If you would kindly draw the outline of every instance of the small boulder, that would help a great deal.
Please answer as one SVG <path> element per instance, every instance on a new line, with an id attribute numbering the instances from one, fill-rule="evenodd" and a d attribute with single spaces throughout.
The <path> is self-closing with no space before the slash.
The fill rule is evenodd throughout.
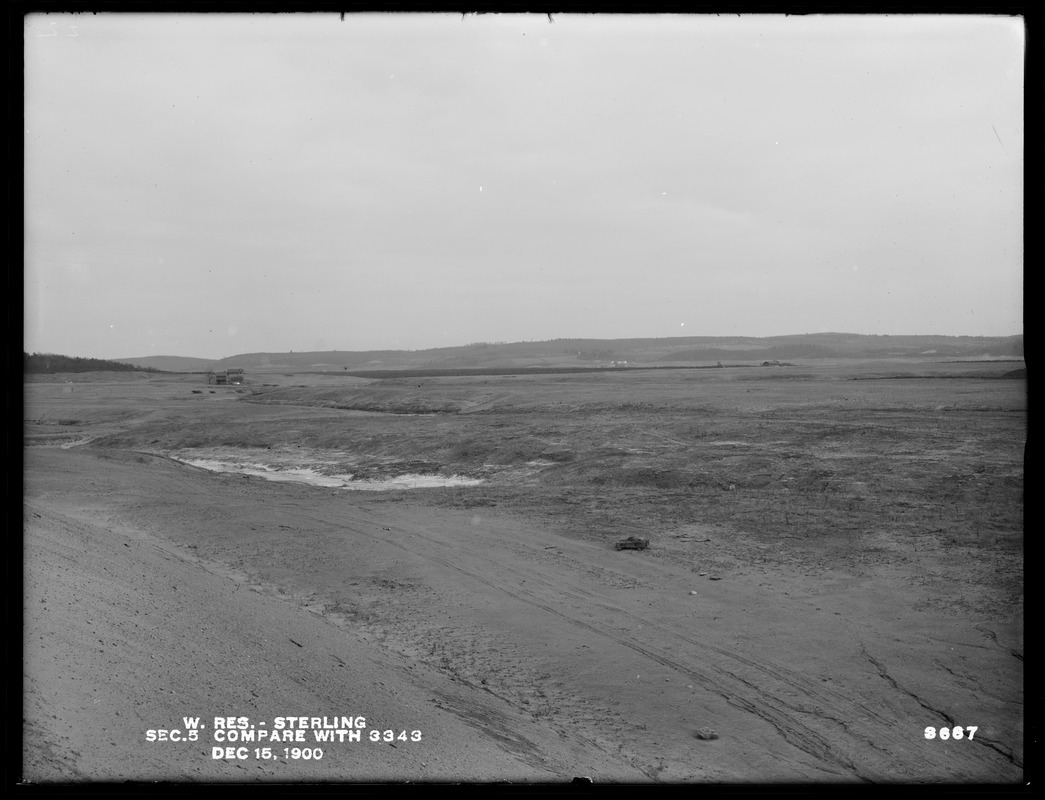
<path id="1" fill-rule="evenodd" d="M 616 543 L 615 548 L 618 551 L 627 549 L 642 550 L 649 548 L 649 539 L 646 539 L 633 536 L 630 536 Z"/>

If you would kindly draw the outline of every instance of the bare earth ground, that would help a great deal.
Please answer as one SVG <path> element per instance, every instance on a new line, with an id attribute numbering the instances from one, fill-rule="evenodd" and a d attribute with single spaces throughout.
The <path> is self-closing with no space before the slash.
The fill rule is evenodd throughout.
<path id="1" fill-rule="evenodd" d="M 571 376 L 433 378 L 368 382 L 261 375 L 252 387 L 207 387 L 197 377 L 69 375 L 26 385 L 23 773 L 26 780 L 1019 782 L 1023 775 L 1023 445 L 1026 383 L 1001 364 L 846 364 Z M 256 729 L 280 716 L 364 716 L 363 742 L 324 743 L 322 759 L 213 758 L 214 717 L 248 717 Z M 213 473 L 176 461 L 207 449 L 375 478 L 412 472 L 484 478 L 483 485 L 381 493 Z M 147 742 L 146 732 L 202 718 L 198 742 Z M 925 728 L 977 728 L 972 739 L 926 739 Z M 613 542 L 632 533 L 652 540 L 649 551 L 615 551 Z M 370 731 L 422 732 L 421 741 L 369 742 Z"/>

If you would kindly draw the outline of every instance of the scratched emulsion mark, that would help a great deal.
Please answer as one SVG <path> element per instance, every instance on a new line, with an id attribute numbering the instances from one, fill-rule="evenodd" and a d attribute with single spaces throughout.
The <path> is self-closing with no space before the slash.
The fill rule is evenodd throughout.
<path id="1" fill-rule="evenodd" d="M 1006 156 L 1010 161 L 1012 160 L 996 128 L 992 123 L 991 125 L 992 129 L 1002 148 Z"/>

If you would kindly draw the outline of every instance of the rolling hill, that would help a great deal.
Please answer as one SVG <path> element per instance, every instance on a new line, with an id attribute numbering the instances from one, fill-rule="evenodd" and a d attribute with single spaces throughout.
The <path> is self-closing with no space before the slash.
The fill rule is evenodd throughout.
<path id="1" fill-rule="evenodd" d="M 322 351 L 275 353 L 246 353 L 215 360 L 174 356 L 155 356 L 119 359 L 127 363 L 171 371 L 192 372 L 237 367 L 256 372 L 303 371 L 380 371 L 410 369 L 496 369 L 532 367 L 554 368 L 607 366 L 612 363 L 642 366 L 759 362 L 764 360 L 844 358 L 849 359 L 918 358 L 927 359 L 1018 359 L 1023 357 L 1023 335 L 1003 337 L 870 335 L 838 333 L 821 333 L 768 337 L 688 337 L 612 339 L 559 339 L 533 342 L 485 343 L 421 350 Z"/>

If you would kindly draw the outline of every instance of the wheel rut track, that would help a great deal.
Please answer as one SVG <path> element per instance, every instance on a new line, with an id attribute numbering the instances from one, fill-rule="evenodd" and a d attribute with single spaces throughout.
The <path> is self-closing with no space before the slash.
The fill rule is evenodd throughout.
<path id="1" fill-rule="evenodd" d="M 910 697 L 923 708 L 931 713 L 941 717 L 946 720 L 949 726 L 954 727 L 956 723 L 955 719 L 949 714 L 941 709 L 936 708 L 930 705 L 922 698 L 901 686 L 888 672 L 885 665 L 868 653 L 865 646 L 861 644 L 861 650 L 864 656 L 876 669 L 881 677 L 889 683 L 897 691 Z M 1010 751 L 998 743 L 980 735 L 970 740 L 976 742 L 997 752 L 1015 766 L 1023 769 L 1023 762 Z"/>
<path id="2" fill-rule="evenodd" d="M 398 537 L 375 536 L 363 526 L 346 526 L 344 521 L 298 508 L 283 510 L 332 530 L 347 530 L 381 544 L 392 545 L 414 556 L 429 558 L 449 569 L 598 636 L 605 637 L 712 690 L 732 706 L 752 714 L 769 724 L 783 739 L 822 764 L 831 764 L 862 780 L 872 782 L 882 773 L 880 767 L 859 764 L 848 756 L 873 747 L 880 763 L 882 754 L 893 758 L 892 777 L 901 769 L 890 752 L 876 743 L 895 740 L 897 719 L 885 717 L 850 696 L 826 688 L 785 667 L 766 660 L 756 660 L 741 653 L 702 641 L 605 601 L 594 594 L 547 580 L 539 571 L 508 566 L 475 549 L 467 547 L 413 529 L 389 528 L 400 537 L 424 541 L 427 550 L 420 552 Z M 532 592 L 507 587 L 504 582 L 491 579 L 463 565 L 456 555 L 443 559 L 431 549 L 467 554 L 472 560 L 492 567 L 487 574 L 517 575 L 562 597 L 595 606 L 640 624 L 660 634 L 731 661 L 740 667 L 735 671 L 713 663 L 708 672 L 679 662 L 676 657 L 619 631 L 593 625 L 537 598 Z M 795 691 L 822 708 L 811 710 L 795 708 L 780 697 Z M 795 716 L 813 716 L 831 725 L 830 732 L 816 729 Z M 840 733 L 850 745 L 843 749 L 837 745 Z M 773 692 L 773 683 L 792 692 Z M 1010 760 L 1009 755 L 994 747 L 990 748 Z"/>
<path id="3" fill-rule="evenodd" d="M 857 764 L 831 742 L 837 733 L 824 733 L 797 719 L 795 714 L 814 715 L 794 708 L 757 682 L 768 677 L 785 686 L 798 689 L 835 713 L 815 713 L 818 718 L 830 722 L 859 748 L 873 747 L 883 753 L 890 755 L 875 744 L 875 735 L 895 737 L 895 721 L 884 718 L 872 710 L 854 703 L 851 698 L 836 692 L 827 693 L 802 676 L 778 665 L 752 659 L 734 651 L 712 645 L 666 628 L 648 619 L 602 601 L 589 593 L 568 588 L 541 577 L 540 572 L 509 567 L 472 548 L 453 545 L 421 532 L 392 527 L 389 532 L 423 540 L 426 544 L 462 552 L 494 569 L 524 577 L 569 598 L 595 604 L 699 649 L 710 651 L 739 663 L 742 667 L 757 672 L 753 680 L 715 665 L 711 667 L 718 675 L 681 663 L 670 655 L 624 634 L 593 625 L 537 599 L 531 592 L 514 590 L 462 565 L 459 559 L 441 557 L 430 552 L 424 553 L 425 557 L 528 605 L 538 608 L 590 633 L 606 638 L 674 671 L 711 690 L 733 707 L 754 715 L 768 724 L 786 741 L 822 764 L 828 764 L 869 783 L 876 780 L 874 772 Z M 881 731 L 856 738 L 842 720 L 857 720 L 861 715 L 877 718 Z M 352 532 L 416 555 L 417 551 L 395 537 L 378 537 L 358 528 L 351 528 Z M 345 528 L 338 524 L 306 512 L 299 515 L 321 524 Z M 745 697 L 753 691 L 757 700 Z"/>
<path id="4" fill-rule="evenodd" d="M 799 673 L 769 660 L 752 658 L 740 652 L 712 644 L 666 627 L 649 618 L 629 611 L 583 590 L 547 580 L 537 570 L 525 570 L 508 566 L 475 549 L 447 542 L 419 531 L 391 528 L 392 532 L 422 539 L 432 545 L 465 553 L 471 558 L 490 565 L 492 569 L 522 577 L 567 598 L 592 604 L 703 651 L 708 651 L 735 662 L 755 674 L 751 677 L 715 664 L 709 666 L 726 680 L 677 661 L 672 655 L 619 632 L 594 626 L 538 599 L 531 592 L 506 588 L 503 584 L 463 567 L 458 559 L 444 559 L 432 554 L 428 555 L 443 565 L 508 595 L 519 601 L 539 608 L 585 630 L 610 639 L 713 690 L 732 706 L 753 714 L 771 725 L 788 742 L 819 761 L 835 765 L 864 781 L 875 782 L 882 773 L 880 768 L 861 766 L 838 747 L 839 735 L 851 742 L 848 752 L 857 754 L 870 748 L 891 761 L 889 779 L 895 780 L 897 772 L 905 772 L 895 753 L 880 744 L 895 741 L 900 720 L 893 716 L 885 716 L 875 708 L 847 694 L 827 688 Z M 773 688 L 796 690 L 819 709 L 814 710 L 800 709 L 783 699 L 784 693 Z M 831 725 L 829 731 L 817 730 L 794 716 L 815 717 Z M 985 740 L 983 744 L 1017 767 L 1020 762 L 1003 749 Z M 737 693 L 737 684 L 742 685 L 758 699 L 752 700 Z M 380 540 L 412 552 L 404 543 L 389 539 Z"/>
<path id="5" fill-rule="evenodd" d="M 858 767 L 835 750 L 824 736 L 798 721 L 768 701 L 763 691 L 757 690 L 762 702 L 755 702 L 738 696 L 733 687 L 705 672 L 695 670 L 626 636 L 621 635 L 590 624 L 537 600 L 531 595 L 510 590 L 501 585 L 455 563 L 437 556 L 430 556 L 436 561 L 519 601 L 538 608 L 601 637 L 606 637 L 714 691 L 732 706 L 755 715 L 772 726 L 786 741 L 819 761 L 826 761 L 841 767 L 865 781 L 873 780 L 862 774 Z"/>

